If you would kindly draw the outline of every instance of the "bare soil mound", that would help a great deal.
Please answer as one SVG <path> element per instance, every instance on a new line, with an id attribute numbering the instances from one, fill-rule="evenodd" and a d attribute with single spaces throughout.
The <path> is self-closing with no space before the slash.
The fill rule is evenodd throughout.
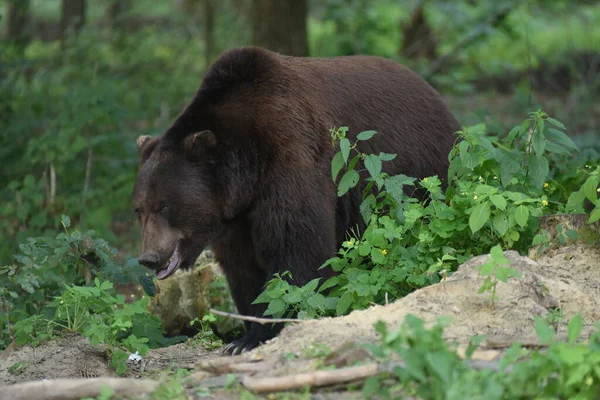
<path id="1" fill-rule="evenodd" d="M 548 250 L 535 261 L 512 251 L 504 252 L 514 268 L 521 272 L 522 278 L 497 283 L 497 298 L 493 305 L 487 293 L 476 293 L 483 282 L 477 267 L 489 260 L 489 255 L 476 257 L 460 266 L 457 272 L 440 283 L 419 290 L 393 303 L 353 312 L 345 317 L 322 319 L 289 324 L 278 337 L 251 352 L 235 358 L 221 357 L 218 350 L 209 352 L 199 347 L 182 344 L 154 351 L 129 373 L 130 377 L 148 376 L 171 367 L 195 368 L 206 371 L 206 362 L 213 366 L 209 373 L 195 372 L 196 380 L 223 378 L 218 376 L 232 371 L 232 363 L 238 364 L 238 370 L 244 370 L 240 363 L 255 362 L 247 371 L 256 376 L 275 376 L 313 369 L 311 362 L 301 362 L 305 350 L 316 344 L 325 345 L 333 351 L 351 343 L 375 342 L 379 338 L 373 327 L 378 320 L 396 329 L 408 313 L 420 317 L 428 324 L 433 324 L 439 316 L 450 316 L 453 322 L 445 330 L 446 339 L 459 343 L 459 348 L 466 347 L 471 336 L 486 335 L 488 339 L 478 357 L 489 360 L 496 357 L 514 341 L 535 345 L 534 316 L 563 315 L 556 323 L 559 335 L 565 334 L 566 324 L 573 315 L 581 313 L 584 321 L 583 336 L 589 335 L 600 318 L 600 249 L 579 244 Z M 100 347 L 93 348 L 83 338 L 70 337 L 43 344 L 35 348 L 27 346 L 17 349 L 7 349 L 0 357 L 0 385 L 47 379 L 114 376 Z M 295 362 L 288 362 L 284 354 L 295 353 L 298 357 Z M 11 387 L 0 387 L 0 397 L 7 392 Z M 229 366 L 214 369 L 215 363 Z M 257 360 L 269 361 L 261 367 Z M 21 361 L 22 367 L 16 370 L 14 366 Z"/>

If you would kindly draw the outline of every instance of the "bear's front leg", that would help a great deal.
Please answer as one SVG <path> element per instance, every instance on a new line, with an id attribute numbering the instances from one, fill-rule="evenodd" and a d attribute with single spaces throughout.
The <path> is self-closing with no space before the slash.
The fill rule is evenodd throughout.
<path id="1" fill-rule="evenodd" d="M 237 355 L 252 350 L 278 334 L 283 327 L 283 323 L 271 324 L 272 323 L 265 324 L 261 324 L 254 322 L 245 325 L 249 328 L 247 333 L 238 339 L 234 340 L 223 349 L 223 354 Z M 267 307 L 263 307 L 263 313 L 266 308 Z"/>
<path id="2" fill-rule="evenodd" d="M 335 213 L 335 201 L 328 202 L 325 193 L 321 190 L 310 191 L 308 196 L 302 196 L 299 191 L 293 192 L 286 190 L 283 196 L 273 198 L 278 191 L 273 191 L 263 203 L 264 207 L 258 208 L 252 216 L 251 233 L 256 259 L 266 274 L 262 290 L 268 281 L 272 279 L 275 273 L 290 271 L 292 276 L 290 283 L 301 287 L 316 277 L 330 275 L 325 271 L 319 271 L 319 267 L 336 253 Z M 283 324 L 262 324 L 251 322 L 247 333 L 227 346 L 224 351 L 228 354 L 238 354 L 251 350 L 277 335 L 283 329 Z M 251 304 L 250 309 L 253 316 L 263 318 L 268 304 Z"/>

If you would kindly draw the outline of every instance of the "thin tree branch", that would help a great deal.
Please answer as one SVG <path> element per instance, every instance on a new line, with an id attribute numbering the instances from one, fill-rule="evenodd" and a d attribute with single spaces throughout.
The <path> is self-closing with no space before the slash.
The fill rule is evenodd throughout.
<path id="1" fill-rule="evenodd" d="M 292 322 L 290 323 L 306 322 L 306 320 L 293 319 L 283 318 L 278 319 L 276 318 L 270 319 L 272 318 L 261 318 L 249 316 L 245 316 L 237 314 L 229 313 L 212 309 L 208 310 L 214 314 L 222 316 L 229 318 L 258 323 L 263 325 L 269 323 L 281 323 Z"/>

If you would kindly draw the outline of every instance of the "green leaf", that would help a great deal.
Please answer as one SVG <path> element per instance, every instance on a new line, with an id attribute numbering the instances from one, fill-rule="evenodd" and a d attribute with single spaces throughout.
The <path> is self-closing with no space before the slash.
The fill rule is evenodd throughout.
<path id="1" fill-rule="evenodd" d="M 381 161 L 390 161 L 396 158 L 397 155 L 395 154 L 391 154 L 380 152 L 379 156 L 378 156 Z"/>
<path id="2" fill-rule="evenodd" d="M 561 146 L 569 150 L 573 151 L 577 151 L 578 149 L 577 145 L 573 141 L 569 136 L 564 133 L 553 128 L 548 128 L 546 135 L 547 139 L 552 141 Z"/>
<path id="3" fill-rule="evenodd" d="M 570 212 L 583 212 L 583 205 L 586 197 L 582 189 L 577 191 L 573 192 L 569 195 L 565 209 L 565 211 Z"/>
<path id="4" fill-rule="evenodd" d="M 269 304 L 267 309 L 264 313 L 265 317 L 270 315 L 275 316 L 281 316 L 285 310 L 286 306 L 286 305 L 283 299 L 277 298 L 278 299 L 273 299 Z"/>
<path id="5" fill-rule="evenodd" d="M 320 278 L 315 278 L 306 284 L 302 289 L 310 292 L 314 292 L 317 287 L 320 280 Z"/>
<path id="6" fill-rule="evenodd" d="M 333 276 L 327 280 L 319 287 L 318 292 L 320 293 L 328 289 L 337 285 L 338 283 L 338 278 L 337 276 Z"/>
<path id="7" fill-rule="evenodd" d="M 486 202 L 481 203 L 474 208 L 469 218 L 469 225 L 471 229 L 472 233 L 475 233 L 481 229 L 489 219 L 491 210 L 490 203 L 486 201 Z"/>
<path id="8" fill-rule="evenodd" d="M 499 209 L 503 211 L 506 209 L 507 202 L 503 196 L 498 194 L 495 194 L 490 197 L 491 202 Z"/>
<path id="9" fill-rule="evenodd" d="M 590 224 L 596 222 L 600 220 L 600 207 L 596 206 L 596 208 L 591 212 L 589 221 L 588 221 Z"/>
<path id="10" fill-rule="evenodd" d="M 535 320 L 534 324 L 537 335 L 540 342 L 543 345 L 549 344 L 555 336 L 555 332 L 553 330 L 543 319 L 538 316 L 535 316 Z"/>
<path id="11" fill-rule="evenodd" d="M 365 166 L 373 178 L 377 177 L 381 172 L 382 166 L 382 162 L 377 155 L 367 155 L 364 161 L 365 165 Z"/>
<path id="12" fill-rule="evenodd" d="M 492 224 L 494 228 L 500 236 L 502 236 L 507 232 L 508 228 L 508 219 L 506 215 L 502 213 L 501 214 L 497 214 L 493 217 Z"/>
<path id="13" fill-rule="evenodd" d="M 599 177 L 596 175 L 590 175 L 583 185 L 581 189 L 587 199 L 594 203 L 598 199 L 597 188 L 598 190 Z"/>
<path id="14" fill-rule="evenodd" d="M 140 275 L 138 278 L 141 285 L 144 291 L 148 296 L 153 297 L 156 295 L 156 286 L 152 278 L 146 275 Z"/>
<path id="15" fill-rule="evenodd" d="M 521 126 L 516 126 L 512 128 L 507 137 L 507 140 L 510 142 L 514 140 L 521 132 Z M 530 121 L 525 121 L 528 122 Z"/>
<path id="16" fill-rule="evenodd" d="M 341 152 L 337 152 L 333 158 L 331 162 L 332 180 L 335 182 L 338 175 L 342 168 L 343 168 L 344 164 L 343 156 Z"/>
<path id="17" fill-rule="evenodd" d="M 353 170 L 348 170 L 342 177 L 339 184 L 338 189 L 338 196 L 341 197 L 352 188 L 358 184 L 359 180 L 359 175 L 357 171 Z"/>
<path id="18" fill-rule="evenodd" d="M 350 141 L 346 138 L 344 138 L 340 140 L 340 148 L 342 155 L 344 163 L 346 163 L 348 159 L 350 152 L 350 146 L 351 148 Z"/>
<path id="19" fill-rule="evenodd" d="M 71 223 L 70 217 L 66 215 L 62 215 L 61 218 L 61 222 L 65 229 L 70 227 Z"/>
<path id="20" fill-rule="evenodd" d="M 377 135 L 377 131 L 371 130 L 367 130 L 369 131 L 364 131 L 358 134 L 357 136 L 357 140 L 362 141 L 368 140 L 372 138 L 376 133 Z"/>
<path id="21" fill-rule="evenodd" d="M 521 227 L 525 227 L 527 224 L 529 218 L 529 214 L 530 214 L 529 210 L 526 206 L 522 205 L 521 205 L 515 209 L 515 220 Z"/>
<path id="22" fill-rule="evenodd" d="M 352 303 L 353 297 L 351 293 L 347 292 L 342 295 L 336 307 L 336 315 L 339 316 L 343 315 L 350 307 Z"/>
<path id="23" fill-rule="evenodd" d="M 532 147 L 536 156 L 542 156 L 545 150 L 546 146 L 546 139 L 541 130 L 542 129 L 536 129 L 536 130 L 533 135 L 532 140 Z"/>
<path id="24" fill-rule="evenodd" d="M 547 117 L 547 121 L 551 124 L 561 129 L 566 130 L 566 126 L 564 124 L 557 120 L 553 118 L 549 117 Z"/>
<path id="25" fill-rule="evenodd" d="M 570 320 L 567 328 L 568 334 L 568 342 L 573 345 L 579 337 L 581 333 L 583 325 L 581 314 L 577 314 Z"/>
<path id="26" fill-rule="evenodd" d="M 548 160 L 542 156 L 538 156 L 528 155 L 527 159 L 529 172 L 533 185 L 537 187 L 541 187 L 546 180 L 549 174 L 549 167 Z"/>

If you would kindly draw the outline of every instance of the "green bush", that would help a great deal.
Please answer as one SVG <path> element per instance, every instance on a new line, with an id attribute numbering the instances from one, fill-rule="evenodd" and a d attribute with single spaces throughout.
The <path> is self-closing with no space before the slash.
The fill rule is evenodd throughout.
<path id="1" fill-rule="evenodd" d="M 335 181 L 345 167 L 338 184 L 338 195 L 342 196 L 359 183 L 359 172 L 368 172 L 360 211 L 367 225 L 364 232 L 355 233 L 344 242 L 337 256 L 330 259 L 321 268 L 329 266 L 339 273 L 318 286 L 320 280 L 316 279 L 301 288 L 289 284 L 286 279 L 290 273 L 276 275 L 267 285 L 267 289 L 254 302 L 269 304 L 265 314 L 280 317 L 298 312 L 301 319 L 324 315 L 342 315 L 354 309 L 363 309 L 374 303 L 381 304 L 400 298 L 417 289 L 439 281 L 441 275 L 454 271 L 460 264 L 473 256 L 490 252 L 497 253 L 502 249 L 513 249 L 525 254 L 538 240 L 539 216 L 561 212 L 583 212 L 583 201 L 588 198 L 595 206 L 589 221 L 598 219 L 598 170 L 592 163 L 576 174 L 561 176 L 562 161 L 577 151 L 577 147 L 565 133 L 563 124 L 537 110 L 502 138 L 487 137 L 483 124 L 458 131 L 459 140 L 450 153 L 449 184 L 444 193 L 439 177 L 426 177 L 420 181 L 403 175 L 389 176 L 382 172 L 382 164 L 396 156 L 388 154 L 364 154 L 358 151 L 357 143 L 371 138 L 376 132 L 368 131 L 358 134 L 356 144 L 349 141 L 346 127 L 331 131 L 332 139 L 339 143 L 339 150 L 332 159 L 332 177 Z M 495 282 L 505 280 L 516 272 L 502 266 L 502 257 L 498 256 L 481 272 L 487 277 L 481 291 L 489 291 L 495 297 Z M 429 199 L 425 202 L 404 196 L 404 186 L 417 186 L 426 190 Z"/>
<path id="2" fill-rule="evenodd" d="M 400 393 L 404 396 L 414 396 L 427 400 L 488 399 L 492 400 L 542 398 L 555 399 L 596 399 L 600 394 L 600 324 L 587 342 L 578 342 L 583 324 L 581 316 L 577 315 L 568 322 L 568 339 L 562 342 L 555 340 L 555 331 L 545 322 L 536 316 L 535 327 L 539 341 L 549 348 L 542 350 L 527 350 L 515 343 L 499 362 L 477 367 L 469 362 L 482 337 L 473 337 L 466 353 L 466 360 L 459 357 L 454 346 L 447 344 L 444 339 L 444 327 L 447 322 L 442 320 L 429 329 L 425 328 L 423 320 L 408 314 L 399 330 L 391 330 L 380 321 L 374 327 L 381 336 L 381 343 L 365 345 L 380 363 L 385 363 L 393 355 L 399 355 L 404 363 L 398 364 L 390 363 L 387 372 L 368 379 L 361 390 L 365 398 L 398 398 Z"/>

